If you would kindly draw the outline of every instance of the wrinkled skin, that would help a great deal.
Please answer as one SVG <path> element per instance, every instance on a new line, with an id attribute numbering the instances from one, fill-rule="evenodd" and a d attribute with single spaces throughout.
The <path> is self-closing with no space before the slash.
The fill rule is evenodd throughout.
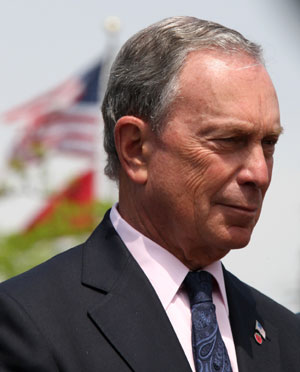
<path id="1" fill-rule="evenodd" d="M 198 269 L 226 255 L 230 249 L 241 248 L 248 244 L 253 229 L 259 217 L 264 197 L 271 180 L 274 148 L 281 131 L 278 102 L 273 85 L 264 67 L 243 54 L 231 56 L 215 52 L 197 52 L 189 54 L 179 78 L 179 94 L 171 108 L 171 112 L 160 138 L 149 133 L 145 145 L 147 150 L 146 175 L 145 182 L 134 189 L 136 202 L 128 205 L 120 200 L 120 212 L 137 229 L 172 253 L 191 269 Z"/>

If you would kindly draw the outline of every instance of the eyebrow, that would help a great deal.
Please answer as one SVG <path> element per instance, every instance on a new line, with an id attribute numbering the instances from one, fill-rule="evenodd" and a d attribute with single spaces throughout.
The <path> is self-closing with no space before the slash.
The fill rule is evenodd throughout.
<path id="1" fill-rule="evenodd" d="M 282 134 L 283 134 L 284 130 L 284 129 L 280 124 L 278 128 L 278 129 L 272 132 L 274 133 L 271 134 L 278 135 L 278 136 Z"/>

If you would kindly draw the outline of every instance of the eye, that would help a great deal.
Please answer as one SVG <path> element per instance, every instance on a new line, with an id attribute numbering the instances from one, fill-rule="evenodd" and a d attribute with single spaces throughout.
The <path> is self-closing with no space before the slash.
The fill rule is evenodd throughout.
<path id="1" fill-rule="evenodd" d="M 275 150 L 275 146 L 278 141 L 278 137 L 267 137 L 262 140 L 262 145 L 264 149 L 265 155 L 267 156 L 271 156 L 274 154 Z"/>
<path id="2" fill-rule="evenodd" d="M 272 138 L 267 138 L 263 139 L 262 144 L 268 146 L 275 146 L 278 141 L 278 137 L 270 137 Z"/>
<path id="3" fill-rule="evenodd" d="M 230 137 L 216 138 L 215 141 L 220 142 L 222 144 L 239 144 L 243 144 L 247 142 L 247 138 L 242 136 L 232 136 Z"/>
<path id="4" fill-rule="evenodd" d="M 240 142 L 241 140 L 241 138 L 239 137 L 228 137 L 227 138 L 223 138 L 219 139 L 222 141 L 229 142 Z"/>

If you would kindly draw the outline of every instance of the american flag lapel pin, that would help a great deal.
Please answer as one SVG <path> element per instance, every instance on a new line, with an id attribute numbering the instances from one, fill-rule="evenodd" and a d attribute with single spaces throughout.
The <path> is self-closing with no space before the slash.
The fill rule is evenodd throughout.
<path id="1" fill-rule="evenodd" d="M 256 319 L 255 330 L 254 337 L 256 342 L 260 345 L 262 344 L 263 340 L 267 339 L 266 338 L 266 333 L 264 329 L 260 323 Z"/>

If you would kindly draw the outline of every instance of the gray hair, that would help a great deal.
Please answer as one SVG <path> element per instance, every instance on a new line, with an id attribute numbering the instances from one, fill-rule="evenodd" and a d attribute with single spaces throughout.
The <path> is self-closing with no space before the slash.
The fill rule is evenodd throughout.
<path id="1" fill-rule="evenodd" d="M 263 63 L 262 51 L 260 46 L 248 40 L 238 32 L 213 22 L 198 19 L 194 17 L 183 16 L 167 18 L 142 30 L 133 36 L 123 45 L 112 66 L 108 83 L 102 106 L 102 112 L 105 125 L 104 134 L 104 147 L 107 154 L 107 164 L 104 170 L 107 176 L 117 181 L 120 165 L 114 142 L 114 131 L 115 125 L 119 118 L 126 115 L 133 115 L 146 121 L 154 132 L 159 133 L 162 129 L 167 117 L 170 105 L 174 100 L 178 91 L 177 80 L 189 52 L 205 49 L 221 50 L 227 53 L 246 53 L 259 63 Z"/>

